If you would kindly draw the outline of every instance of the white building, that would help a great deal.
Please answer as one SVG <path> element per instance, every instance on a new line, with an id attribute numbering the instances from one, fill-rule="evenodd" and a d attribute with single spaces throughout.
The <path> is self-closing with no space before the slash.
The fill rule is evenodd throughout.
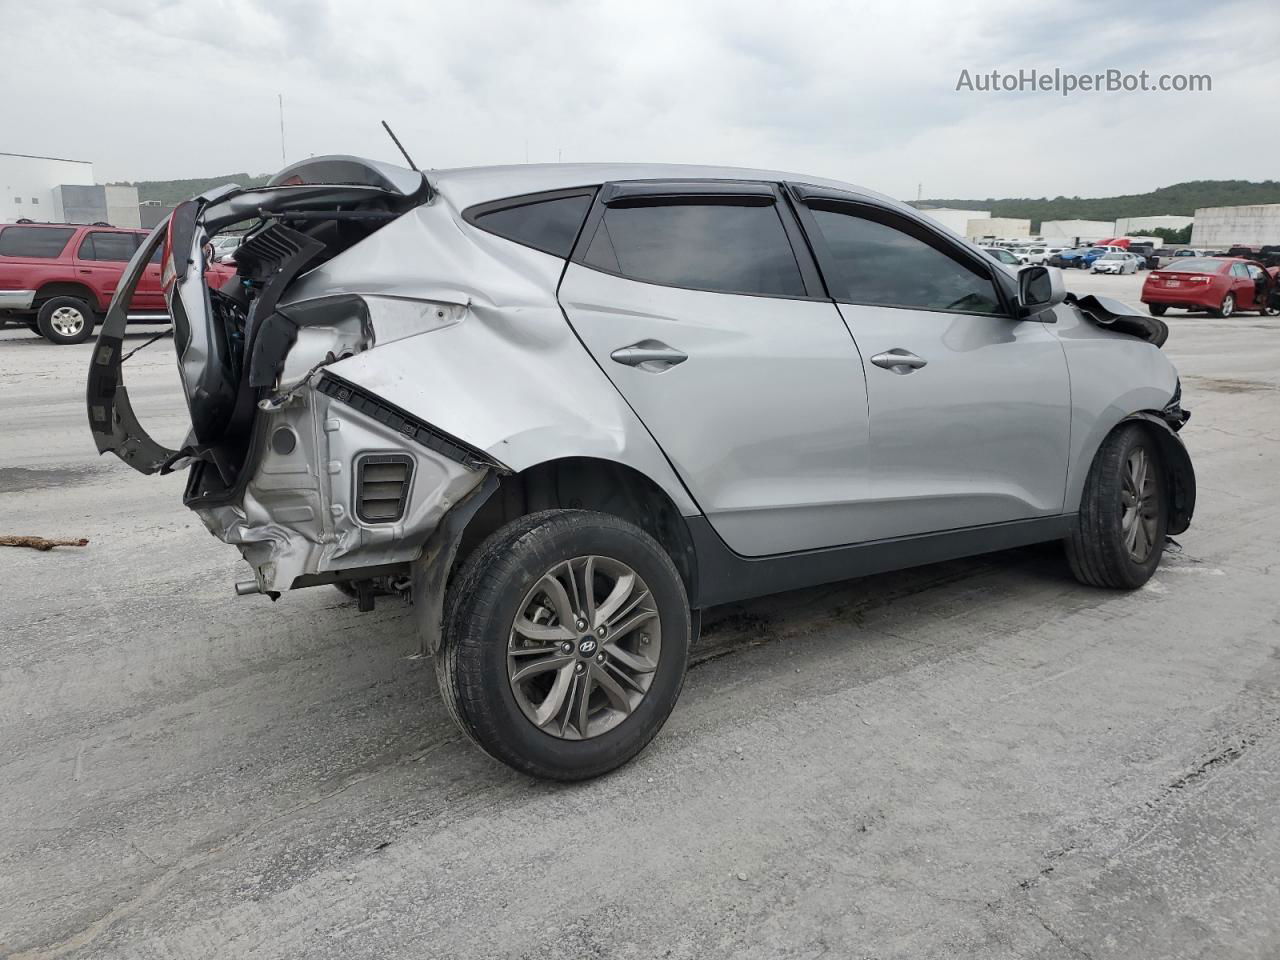
<path id="1" fill-rule="evenodd" d="M 1280 204 L 1267 204 L 1196 209 L 1191 240 L 1192 247 L 1226 250 L 1233 245 L 1280 245 Z"/>
<path id="2" fill-rule="evenodd" d="M 1160 215 L 1154 216 L 1127 218 L 1120 218 L 1115 221 L 1115 236 L 1125 236 L 1142 231 L 1149 231 L 1161 228 L 1172 230 L 1180 230 L 1191 224 L 1193 220 L 1191 216 Z"/>
<path id="3" fill-rule="evenodd" d="M 0 154 L 0 222 L 11 222 L 23 218 L 39 221 L 57 221 L 63 219 L 63 212 L 55 195 L 55 189 L 62 185 L 92 186 L 94 182 L 93 169 L 91 162 L 7 153 Z"/>
<path id="4" fill-rule="evenodd" d="M 957 209 L 951 208 L 933 208 L 929 209 L 919 209 L 918 212 L 936 221 L 960 236 L 967 236 L 968 225 L 972 221 L 990 218 L 990 211 Z"/>
<path id="5" fill-rule="evenodd" d="M 1015 218 L 994 218 L 988 213 L 984 217 L 968 221 L 963 235 L 972 240 L 987 238 L 1031 238 L 1030 220 Z"/>
<path id="6" fill-rule="evenodd" d="M 1114 221 L 1064 220 L 1042 222 L 1039 234 L 1047 244 L 1069 246 L 1091 243 L 1116 236 L 1116 225 Z"/>

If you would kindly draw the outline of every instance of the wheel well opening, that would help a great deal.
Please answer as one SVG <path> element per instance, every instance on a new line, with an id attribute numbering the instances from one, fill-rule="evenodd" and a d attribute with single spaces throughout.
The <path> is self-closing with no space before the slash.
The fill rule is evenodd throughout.
<path id="1" fill-rule="evenodd" d="M 633 523 L 654 538 L 669 553 L 691 597 L 696 595 L 696 567 L 694 546 L 687 525 L 670 497 L 655 482 L 635 469 L 619 463 L 591 458 L 566 458 L 536 465 L 519 473 L 501 478 L 498 488 L 468 523 L 460 542 L 453 567 L 455 572 L 479 544 L 498 528 L 515 519 L 534 512 L 551 509 L 583 509 L 609 514 Z"/>
<path id="2" fill-rule="evenodd" d="M 1121 429 L 1129 425 L 1137 425 L 1155 445 L 1159 451 L 1165 487 L 1169 497 L 1168 534 L 1173 535 L 1182 533 L 1189 527 L 1196 499 L 1196 487 L 1194 469 L 1184 447 L 1171 430 L 1158 420 L 1160 413 L 1144 412 L 1121 421 L 1111 432 Z"/>
<path id="3" fill-rule="evenodd" d="M 46 302 L 51 299 L 64 296 L 77 298 L 86 301 L 92 309 L 97 310 L 98 306 L 95 296 L 90 288 L 80 284 L 68 282 L 53 282 L 40 287 L 32 304 L 33 309 L 37 310 Z"/>

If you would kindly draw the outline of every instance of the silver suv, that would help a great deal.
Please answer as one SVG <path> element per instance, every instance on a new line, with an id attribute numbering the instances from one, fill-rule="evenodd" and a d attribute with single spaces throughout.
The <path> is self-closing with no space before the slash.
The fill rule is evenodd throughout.
<path id="1" fill-rule="evenodd" d="M 101 331 L 88 376 L 88 414 L 96 443 L 145 474 L 189 469 L 185 500 L 217 537 L 238 547 L 254 573 L 237 591 L 271 595 L 324 583 L 339 586 L 369 610 L 379 595 L 408 598 L 424 652 L 435 656 L 442 695 L 462 729 L 490 755 L 536 777 L 591 778 L 628 761 L 656 734 L 676 702 L 702 608 L 773 592 L 1043 541 L 1063 540 L 1071 571 L 1091 586 L 1135 589 L 1159 564 L 1166 537 L 1188 527 L 1195 501 L 1195 473 L 1175 431 L 1185 422 L 1176 370 L 1159 349 L 1168 328 L 1113 301 L 1067 294 L 1058 270 L 1031 265 L 1015 273 L 903 204 L 846 184 L 767 171 L 654 165 L 544 165 L 420 172 L 352 157 L 325 157 L 289 166 L 262 188 L 226 187 L 182 204 L 137 252 Z M 159 246 L 192 431 L 181 450 L 161 447 L 137 423 L 120 372 L 126 303 L 147 260 Z M 247 225 L 233 281 L 212 293 L 202 279 L 207 239 L 237 224 Z"/>

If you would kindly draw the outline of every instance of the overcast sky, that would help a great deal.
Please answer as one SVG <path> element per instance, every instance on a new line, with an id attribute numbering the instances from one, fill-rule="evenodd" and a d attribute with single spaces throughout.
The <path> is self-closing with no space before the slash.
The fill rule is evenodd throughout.
<path id="1" fill-rule="evenodd" d="M 1186 179 L 1267 179 L 1280 177 L 1280 97 L 1275 88 L 1280 50 L 1280 5 L 1275 0 L 1033 3 L 1006 2 L 768 3 L 755 0 L 603 3 L 463 0 L 189 0 L 145 3 L 128 0 L 0 0 L 0 150 L 92 160 L 98 181 L 174 178 L 276 170 L 282 165 L 277 93 L 284 96 L 286 157 L 342 152 L 397 159 L 377 121 L 387 118 L 421 166 L 596 160 L 649 160 L 766 166 L 843 179 L 911 200 L 922 182 L 924 197 L 1092 196 L 1139 192 Z M 957 93 L 959 73 L 1055 68 L 1078 73 L 1106 70 L 1212 74 L 1210 93 Z"/>

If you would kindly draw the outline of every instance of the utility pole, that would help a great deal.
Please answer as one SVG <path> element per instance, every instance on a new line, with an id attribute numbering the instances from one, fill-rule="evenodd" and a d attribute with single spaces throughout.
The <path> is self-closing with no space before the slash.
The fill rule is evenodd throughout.
<path id="1" fill-rule="evenodd" d="M 283 96 L 281 92 L 278 95 L 279 115 L 280 127 L 280 135 L 282 166 L 287 165 L 285 145 L 285 133 L 283 107 Z"/>

